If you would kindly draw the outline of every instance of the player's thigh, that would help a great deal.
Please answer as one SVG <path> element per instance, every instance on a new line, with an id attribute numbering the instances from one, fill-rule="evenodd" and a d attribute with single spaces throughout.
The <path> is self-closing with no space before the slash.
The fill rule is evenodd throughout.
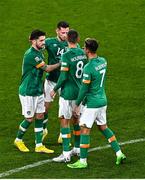
<path id="1" fill-rule="evenodd" d="M 107 124 L 106 115 L 107 106 L 102 106 L 104 107 L 97 108 L 96 115 L 96 120 L 95 121 L 97 125 L 103 125 Z"/>
<path id="2" fill-rule="evenodd" d="M 84 126 L 88 128 L 92 128 L 94 122 L 96 118 L 96 108 L 90 108 L 84 107 L 83 111 L 80 118 L 80 123 L 79 124 L 80 126 Z"/>
<path id="3" fill-rule="evenodd" d="M 63 117 L 66 119 L 71 119 L 72 115 L 72 109 L 71 104 L 69 100 L 65 100 L 63 97 L 60 97 L 59 100 L 59 116 L 60 118 Z"/>
<path id="4" fill-rule="evenodd" d="M 53 100 L 53 99 L 50 95 L 50 93 L 53 89 L 55 87 L 56 83 L 53 82 L 46 79 L 45 78 L 44 87 L 45 101 L 46 102 L 52 102 Z"/>
<path id="5" fill-rule="evenodd" d="M 22 108 L 22 116 L 23 114 L 25 118 L 29 118 L 34 117 L 35 111 L 35 105 L 34 101 L 35 103 L 35 98 L 31 96 L 25 96 L 19 95 L 20 100 Z"/>
<path id="6" fill-rule="evenodd" d="M 35 101 L 35 113 L 40 114 L 45 112 L 45 105 L 44 98 L 44 94 L 43 94 L 39 96 L 38 95 Z"/>

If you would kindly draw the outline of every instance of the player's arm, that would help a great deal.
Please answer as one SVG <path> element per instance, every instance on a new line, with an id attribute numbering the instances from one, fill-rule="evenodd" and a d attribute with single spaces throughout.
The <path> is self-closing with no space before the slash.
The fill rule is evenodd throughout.
<path id="1" fill-rule="evenodd" d="M 83 101 L 86 96 L 87 92 L 88 92 L 91 81 L 91 78 L 90 73 L 84 70 L 82 83 L 81 88 L 80 88 L 78 97 L 75 103 L 78 107 L 82 101 Z"/>
<path id="2" fill-rule="evenodd" d="M 36 65 L 36 68 L 40 68 L 46 72 L 50 72 L 56 69 L 60 66 L 61 63 L 60 62 L 52 65 L 48 65 L 43 61 Z"/>
<path id="3" fill-rule="evenodd" d="M 45 72 L 50 72 L 58 68 L 58 66 L 59 68 L 61 63 L 55 63 L 57 64 L 49 65 L 45 64 L 42 68 Z"/>
<path id="4" fill-rule="evenodd" d="M 74 117 L 78 118 L 80 114 L 80 106 L 79 106 L 83 101 L 84 100 L 89 89 L 89 86 L 91 81 L 89 77 L 89 75 L 84 73 L 83 76 L 82 84 L 80 90 L 79 89 L 79 94 L 77 100 L 75 101 L 75 105 L 73 113 Z"/>
<path id="5" fill-rule="evenodd" d="M 62 62 L 61 67 L 61 71 L 60 69 L 61 72 L 58 80 L 56 85 L 53 90 L 56 92 L 59 88 L 61 88 L 67 79 L 68 78 L 68 74 L 69 68 L 65 62 Z"/>
<path id="6" fill-rule="evenodd" d="M 69 68 L 67 67 L 62 66 L 66 63 L 63 63 L 62 61 L 61 72 L 59 78 L 56 85 L 52 91 L 50 92 L 50 96 L 53 98 L 55 95 L 58 89 L 61 88 L 67 79 L 68 75 Z"/>

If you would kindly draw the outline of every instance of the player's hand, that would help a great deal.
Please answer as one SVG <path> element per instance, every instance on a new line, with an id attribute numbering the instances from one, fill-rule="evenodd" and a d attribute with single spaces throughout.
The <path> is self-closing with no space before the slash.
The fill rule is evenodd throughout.
<path id="1" fill-rule="evenodd" d="M 50 93 L 50 95 L 53 99 L 55 97 L 56 93 L 53 89 Z"/>
<path id="2" fill-rule="evenodd" d="M 80 114 L 80 106 L 75 106 L 74 108 L 73 115 L 74 117 L 79 118 Z"/>

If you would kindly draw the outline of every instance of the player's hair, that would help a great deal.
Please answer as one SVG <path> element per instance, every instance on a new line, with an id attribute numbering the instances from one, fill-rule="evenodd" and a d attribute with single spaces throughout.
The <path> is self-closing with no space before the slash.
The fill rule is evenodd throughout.
<path id="1" fill-rule="evenodd" d="M 46 33 L 38 29 L 36 29 L 32 31 L 29 38 L 31 40 L 37 39 L 41 36 L 45 36 L 46 34 Z"/>
<path id="2" fill-rule="evenodd" d="M 70 30 L 69 30 L 67 34 L 67 38 L 68 42 L 73 43 L 77 43 L 79 35 L 77 31 L 72 29 Z"/>
<path id="3" fill-rule="evenodd" d="M 63 28 L 68 28 L 69 27 L 69 23 L 65 21 L 60 21 L 59 23 L 58 21 L 57 27 L 58 29 Z"/>
<path id="4" fill-rule="evenodd" d="M 86 38 L 85 41 L 85 47 L 92 53 L 96 53 L 97 50 L 99 45 L 96 39 L 92 38 Z"/>

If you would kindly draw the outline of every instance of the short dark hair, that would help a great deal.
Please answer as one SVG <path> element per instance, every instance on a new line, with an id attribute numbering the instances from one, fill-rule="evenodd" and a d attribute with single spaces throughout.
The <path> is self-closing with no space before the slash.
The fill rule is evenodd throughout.
<path id="1" fill-rule="evenodd" d="M 79 35 L 77 31 L 72 29 L 70 30 L 69 30 L 67 34 L 67 38 L 68 42 L 73 43 L 77 43 Z"/>
<path id="2" fill-rule="evenodd" d="M 62 26 L 62 28 L 68 28 L 69 27 L 69 23 L 68 23 L 65 21 L 60 21 L 61 22 L 58 22 L 57 27 L 59 30 Z"/>
<path id="3" fill-rule="evenodd" d="M 85 41 L 85 46 L 88 50 L 89 49 L 90 52 L 95 53 L 96 53 L 97 50 L 99 45 L 96 39 L 92 38 L 86 38 Z"/>
<path id="4" fill-rule="evenodd" d="M 30 38 L 28 39 L 32 40 L 37 39 L 41 36 L 45 36 L 46 34 L 46 33 L 38 29 L 36 29 L 32 31 L 30 35 Z"/>

